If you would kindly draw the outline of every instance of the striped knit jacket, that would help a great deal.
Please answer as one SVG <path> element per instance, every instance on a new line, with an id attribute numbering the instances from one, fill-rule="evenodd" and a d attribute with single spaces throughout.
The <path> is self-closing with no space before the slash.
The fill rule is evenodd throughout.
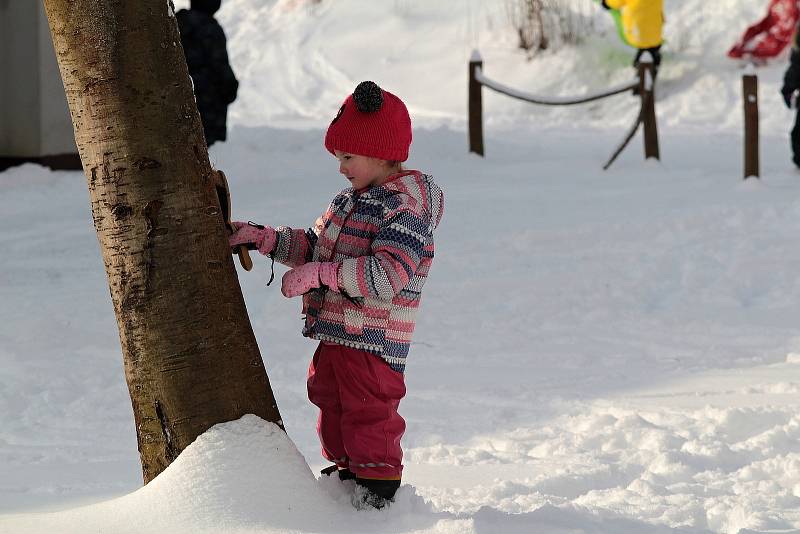
<path id="1" fill-rule="evenodd" d="M 430 177 L 417 171 L 405 171 L 391 177 L 383 184 L 360 192 L 349 188 L 339 193 L 333 200 L 322 218 L 322 226 L 304 231 L 283 226 L 277 229 L 277 242 L 274 254 L 275 260 L 293 268 L 310 261 L 340 262 L 338 290 L 317 289 L 303 296 L 304 336 L 367 351 L 381 357 L 397 372 L 404 371 L 422 290 L 434 256 L 433 231 L 440 222 L 443 211 L 443 193 Z"/>

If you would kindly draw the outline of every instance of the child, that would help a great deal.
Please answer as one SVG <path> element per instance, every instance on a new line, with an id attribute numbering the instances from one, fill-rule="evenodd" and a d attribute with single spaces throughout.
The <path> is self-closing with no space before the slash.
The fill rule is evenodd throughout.
<path id="1" fill-rule="evenodd" d="M 663 43 L 662 31 L 664 19 L 663 14 L 663 0 L 602 0 L 602 6 L 606 9 L 616 9 L 621 11 L 623 25 L 626 41 L 638 50 L 634 60 L 634 66 L 638 67 L 639 61 L 644 52 L 650 52 L 653 58 L 654 67 L 657 73 L 661 60 L 660 48 Z"/>
<path id="2" fill-rule="evenodd" d="M 292 268 L 282 277 L 282 293 L 287 297 L 302 296 L 305 318 L 304 335 L 320 341 L 309 368 L 307 384 L 309 400 L 321 409 L 317 426 L 324 457 L 335 463 L 324 474 L 337 473 L 342 480 L 355 478 L 354 504 L 381 508 L 391 501 L 400 485 L 402 469 L 400 440 L 406 424 L 396 410 L 405 393 L 403 374 L 421 294 L 434 254 L 433 233 L 443 214 L 443 194 L 430 177 L 415 170 L 402 170 L 401 162 L 406 161 L 412 138 L 410 117 L 403 101 L 369 81 L 358 84 L 353 94 L 347 97 L 327 130 L 324 147 L 339 160 L 339 171 L 352 185 L 338 194 L 314 228 L 306 231 L 283 226 L 276 229 L 234 221 L 237 230 L 230 236 L 230 246 L 246 245 Z"/>

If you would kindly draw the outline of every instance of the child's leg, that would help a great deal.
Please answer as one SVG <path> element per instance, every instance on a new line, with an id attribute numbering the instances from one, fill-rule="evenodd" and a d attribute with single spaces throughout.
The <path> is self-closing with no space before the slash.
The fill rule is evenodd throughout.
<path id="1" fill-rule="evenodd" d="M 403 375 L 393 370 L 381 358 L 366 352 L 337 345 L 337 355 L 335 359 L 335 367 L 341 402 L 341 430 L 350 469 L 360 478 L 391 480 L 399 480 L 402 473 L 402 452 L 400 441 L 405 429 L 405 422 L 396 410 L 406 391 Z"/>
<path id="2" fill-rule="evenodd" d="M 791 132 L 791 141 L 793 157 L 793 161 L 796 166 L 800 167 L 800 110 L 798 110 L 794 126 Z"/>
<path id="3" fill-rule="evenodd" d="M 651 55 L 655 69 L 657 70 L 661 62 L 661 55 L 660 51 L 661 45 L 657 45 L 659 46 L 648 48 L 642 49 L 638 49 L 633 62 L 634 67 L 638 68 L 641 58 L 641 57 L 645 52 L 649 52 Z"/>
<path id="4" fill-rule="evenodd" d="M 308 370 L 307 385 L 308 397 L 311 402 L 320 408 L 320 413 L 318 418 L 317 429 L 322 447 L 322 453 L 324 457 L 342 467 L 347 467 L 347 457 L 341 434 L 341 405 L 331 352 L 337 347 L 320 344 L 315 353 Z"/>

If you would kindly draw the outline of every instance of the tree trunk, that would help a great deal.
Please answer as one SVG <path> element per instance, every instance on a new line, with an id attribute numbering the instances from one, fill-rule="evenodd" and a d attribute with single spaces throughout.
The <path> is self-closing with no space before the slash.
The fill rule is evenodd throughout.
<path id="1" fill-rule="evenodd" d="M 43 0 L 72 117 L 76 140 L 88 184 L 92 211 L 118 323 L 127 383 L 131 398 L 145 484 L 165 469 L 197 436 L 215 424 L 253 413 L 280 426 L 281 420 L 246 311 L 227 240 L 216 189 L 216 176 L 211 167 L 170 0 Z"/>

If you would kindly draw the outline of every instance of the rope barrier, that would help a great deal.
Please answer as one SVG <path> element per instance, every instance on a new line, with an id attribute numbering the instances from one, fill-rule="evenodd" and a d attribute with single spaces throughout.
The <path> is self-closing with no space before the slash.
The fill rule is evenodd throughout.
<path id="1" fill-rule="evenodd" d="M 482 89 L 484 87 L 513 98 L 530 103 L 549 106 L 564 106 L 581 104 L 606 98 L 637 89 L 640 96 L 640 108 L 634 124 L 629 130 L 625 138 L 602 169 L 607 170 L 633 138 L 641 125 L 643 125 L 645 159 L 653 158 L 660 159 L 654 95 L 655 82 L 653 61 L 649 53 L 642 54 L 638 66 L 638 76 L 634 81 L 614 87 L 602 92 L 571 98 L 562 97 L 547 98 L 520 91 L 497 82 L 485 76 L 482 70 L 483 62 L 477 49 L 473 53 L 469 63 L 468 96 L 468 121 L 469 151 L 484 156 L 483 130 Z"/>
<path id="2" fill-rule="evenodd" d="M 536 104 L 551 106 L 565 106 L 581 104 L 598 100 L 633 90 L 639 85 L 639 81 L 635 80 L 624 85 L 614 87 L 604 92 L 572 98 L 548 98 L 536 96 L 531 94 L 516 90 L 488 78 L 484 75 L 481 68 L 477 68 L 475 74 L 475 79 L 482 85 L 495 91 L 517 99 Z"/>
<path id="3" fill-rule="evenodd" d="M 603 171 L 608 169 L 627 146 L 635 135 L 643 121 L 645 106 L 641 106 L 635 122 L 630 129 L 623 141 L 612 155 L 608 161 L 603 167 Z"/>

